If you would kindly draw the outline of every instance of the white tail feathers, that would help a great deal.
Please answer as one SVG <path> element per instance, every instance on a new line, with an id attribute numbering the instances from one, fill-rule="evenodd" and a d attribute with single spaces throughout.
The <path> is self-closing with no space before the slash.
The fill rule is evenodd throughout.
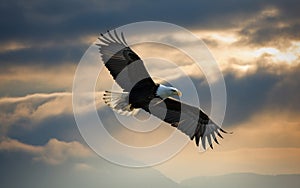
<path id="1" fill-rule="evenodd" d="M 127 115 L 127 116 L 136 114 L 138 110 L 131 107 L 131 104 L 129 104 L 129 93 L 127 92 L 121 92 L 105 91 L 103 98 L 104 102 L 114 110 L 118 112 L 119 114 L 123 115 Z"/>

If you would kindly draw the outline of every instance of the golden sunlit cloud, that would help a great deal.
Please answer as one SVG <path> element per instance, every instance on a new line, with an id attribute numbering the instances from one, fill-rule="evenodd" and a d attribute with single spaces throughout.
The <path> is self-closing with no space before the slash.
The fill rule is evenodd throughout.
<path id="1" fill-rule="evenodd" d="M 234 72 L 238 77 L 251 73 L 255 73 L 258 67 L 262 63 L 260 58 L 265 58 L 264 63 L 268 63 L 270 66 L 275 65 L 281 64 L 285 66 L 293 66 L 299 64 L 300 41 L 293 40 L 289 41 L 289 46 L 284 50 L 280 45 L 266 46 L 254 46 L 242 44 L 241 45 L 238 41 L 243 37 L 239 34 L 237 29 L 229 29 L 231 30 L 219 31 L 193 31 L 201 38 L 205 41 L 208 41 L 207 45 L 216 59 L 220 66 L 222 71 L 230 70 Z"/>
<path id="2" fill-rule="evenodd" d="M 271 60 L 275 63 L 286 63 L 290 64 L 296 61 L 299 57 L 299 53 L 300 49 L 299 42 L 292 42 L 291 46 L 284 52 L 281 51 L 273 47 L 264 47 L 257 49 L 259 50 L 254 51 L 254 54 L 258 57 L 259 57 L 265 54 L 271 55 Z"/>
<path id="3" fill-rule="evenodd" d="M 272 7 L 268 7 L 264 9 L 261 13 L 261 16 L 264 17 L 275 17 L 279 15 L 280 14 L 280 10 L 278 8 L 271 6 Z"/>
<path id="4" fill-rule="evenodd" d="M 213 40 L 217 42 L 218 43 L 229 45 L 234 43 L 238 41 L 239 40 L 239 36 L 237 32 L 237 29 L 231 29 L 223 31 L 205 30 L 197 30 L 192 32 L 194 33 L 203 40 Z"/>
<path id="5" fill-rule="evenodd" d="M 16 90 L 16 91 L 32 89 L 35 90 L 43 91 L 55 90 L 53 91 L 62 90 L 71 91 L 73 80 L 74 75 L 76 68 L 76 64 L 67 63 L 62 65 L 52 66 L 47 66 L 47 68 L 44 66 L 20 66 L 22 65 L 16 66 L 10 66 L 5 68 L 5 71 L 1 72 L 0 77 L 1 81 L 0 88 L 4 88 L 8 86 L 15 86 L 8 89 L 12 91 Z M 8 94 L 3 94 L 6 95 Z"/>
<path id="6" fill-rule="evenodd" d="M 4 53 L 6 52 L 18 50 L 29 48 L 31 47 L 31 45 L 24 43 L 13 41 L 9 41 L 11 42 L 7 42 L 3 44 L 1 44 L 0 48 L 0 52 Z"/>

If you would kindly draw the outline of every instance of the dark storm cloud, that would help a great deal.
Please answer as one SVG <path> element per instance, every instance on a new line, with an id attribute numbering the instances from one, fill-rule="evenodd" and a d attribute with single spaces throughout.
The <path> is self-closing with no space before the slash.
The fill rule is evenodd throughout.
<path id="1" fill-rule="evenodd" d="M 243 37 L 241 41 L 243 45 L 246 41 L 246 43 L 252 45 L 276 45 L 279 47 L 285 47 L 290 44 L 290 40 L 299 40 L 300 38 L 300 19 L 296 22 L 290 22 L 287 20 L 273 18 L 275 19 L 266 19 L 255 22 L 250 23 L 240 31 L 241 36 Z M 287 24 L 285 25 L 279 25 L 281 24 Z"/>
<path id="2" fill-rule="evenodd" d="M 252 117 L 261 113 L 269 112 L 280 113 L 288 113 L 294 115 L 300 112 L 300 108 L 298 104 L 300 103 L 300 82 L 299 84 L 300 76 L 300 65 L 288 68 L 283 65 L 273 66 L 269 66 L 262 63 L 258 63 L 256 72 L 241 76 L 237 76 L 235 72 L 231 70 L 224 72 L 223 74 L 226 86 L 227 100 L 225 118 L 223 124 L 226 126 L 238 125 L 248 120 Z M 211 96 L 209 87 L 205 78 L 193 78 L 193 81 L 196 86 L 200 102 L 200 106 L 205 112 L 209 114 L 211 109 Z M 176 81 L 180 83 L 180 79 Z M 264 61 L 262 59 L 258 61 Z M 185 88 L 185 86 L 179 89 Z"/>
<path id="3" fill-rule="evenodd" d="M 74 1 L 36 1 L 10 1 L 1 4 L 0 9 L 1 18 L 0 22 L 2 26 L 1 35 L 0 37 L 1 41 L 16 39 L 24 41 L 45 40 L 54 40 L 72 37 L 76 37 L 86 34 L 94 34 L 102 31 L 108 29 L 132 22 L 150 20 L 157 20 L 166 21 L 191 28 L 202 28 L 209 27 L 218 28 L 229 27 L 235 24 L 235 21 L 255 14 L 268 4 L 260 1 L 236 1 L 232 0 L 228 1 L 186 1 L 182 2 L 166 1 L 126 1 L 126 3 L 122 1 L 82 1 L 78 0 Z"/>
<path id="4" fill-rule="evenodd" d="M 300 65 L 297 66 L 292 68 L 280 77 L 280 82 L 277 83 L 269 92 L 269 96 L 270 96 L 267 101 L 270 108 L 273 109 L 273 108 L 278 109 L 278 110 L 283 112 L 285 109 L 289 109 L 291 113 L 294 113 L 299 114 L 300 112 L 300 82 L 299 84 L 300 76 Z"/>
<path id="5" fill-rule="evenodd" d="M 255 74 L 238 78 L 233 72 L 229 72 L 224 75 L 226 87 L 227 97 L 227 102 L 224 122 L 222 123 L 226 126 L 237 125 L 247 120 L 255 114 L 260 112 L 265 107 L 267 102 L 269 90 L 273 88 L 277 83 L 281 79 L 275 75 L 271 74 Z M 211 99 L 209 87 L 205 81 L 205 80 L 194 79 L 194 83 L 205 83 L 203 84 L 199 84 L 197 90 L 200 101 L 200 106 L 205 112 L 209 114 L 211 109 Z"/>
<path id="6" fill-rule="evenodd" d="M 67 44 L 63 45 L 56 45 L 48 47 L 35 47 L 16 50 L 6 52 L 2 53 L 0 51 L 0 61 L 2 66 L 9 66 L 13 64 L 16 65 L 22 65 L 26 64 L 37 65 L 50 65 L 48 66 L 66 63 L 79 63 L 80 59 L 87 47 L 83 45 L 79 44 L 76 46 L 71 46 Z"/>
<path id="7" fill-rule="evenodd" d="M 34 39 L 41 40 L 54 40 L 66 38 L 74 36 L 74 32 L 84 34 L 86 30 L 90 30 L 91 28 L 90 22 L 82 22 L 87 21 L 87 17 L 93 18 L 91 13 L 96 11 L 93 1 L 34 1 L 9 1 L 1 4 L 1 23 L 3 28 L 2 31 L 1 40 L 14 39 L 18 39 L 24 41 L 30 41 Z M 101 8 L 98 15 L 101 15 Z M 77 24 L 77 28 L 73 26 Z M 96 22 L 94 27 L 97 27 Z"/>
<path id="8" fill-rule="evenodd" d="M 294 1 L 259 1 L 237 1 L 233 0 L 225 1 L 193 1 L 175 2 L 170 0 L 164 1 L 107 1 L 109 0 L 95 1 L 91 0 L 85 1 L 78 0 L 70 1 L 66 0 L 60 1 L 43 1 L 33 0 L 29 1 L 13 0 L 0 3 L 0 19 L 1 31 L 0 40 L 3 45 L 12 42 L 16 42 L 31 46 L 30 48 L 24 49 L 18 49 L 14 51 L 5 51 L 0 53 L 1 64 L 26 64 L 30 63 L 45 64 L 56 64 L 68 61 L 77 62 L 88 45 L 79 44 L 78 39 L 85 36 L 97 36 L 99 32 L 104 32 L 108 29 L 112 29 L 122 25 L 137 21 L 154 20 L 170 22 L 176 24 L 192 29 L 215 29 L 234 28 L 239 26 L 243 21 L 254 17 L 267 7 L 274 6 L 281 11 L 280 16 L 275 21 L 271 19 L 249 24 L 241 30 L 241 34 L 244 35 L 244 40 L 256 43 L 266 40 L 271 40 L 274 35 L 285 35 L 298 37 L 299 25 L 295 20 L 293 25 L 278 31 L 272 25 L 281 20 L 290 24 L 289 19 L 297 20 L 298 13 Z M 38 44 L 47 44 L 49 41 L 53 44 L 45 48 Z M 250 28 L 254 28 L 255 32 L 250 32 Z"/>
<path id="9" fill-rule="evenodd" d="M 259 66 L 258 71 L 253 74 L 239 78 L 232 73 L 228 73 L 225 75 L 225 79 L 227 90 L 227 98 L 228 96 L 226 115 L 224 123 L 227 125 L 232 124 L 238 124 L 259 113 L 266 111 L 277 113 L 287 113 L 294 114 L 300 113 L 299 103 L 300 83 L 296 80 L 300 80 L 300 65 L 287 69 L 281 66 L 273 67 Z"/>
<path id="10" fill-rule="evenodd" d="M 1 41 L 14 40 L 29 42 L 40 42 L 49 40 L 58 42 L 67 38 L 72 38 L 84 35 L 97 33 L 104 29 L 110 29 L 119 18 L 125 17 L 120 15 L 119 10 L 126 9 L 129 4 L 122 1 L 96 1 L 90 0 L 86 1 L 78 0 L 53 1 L 41 0 L 43 1 L 34 0 L 25 2 L 23 1 L 14 0 L 3 3 L 0 6 L 0 13 L 1 17 L 0 21 L 2 28 L 0 37 Z"/>
<path id="11" fill-rule="evenodd" d="M 237 124 L 243 122 L 249 118 L 253 115 L 260 112 L 264 108 L 266 108 L 266 101 L 268 97 L 269 90 L 273 88 L 279 80 L 280 78 L 273 74 L 259 73 L 239 78 L 238 79 L 235 75 L 230 73 L 225 76 L 225 79 L 227 91 L 227 105 L 225 122 L 224 123 L 228 125 Z"/>
<path id="12" fill-rule="evenodd" d="M 249 21 L 240 31 L 240 33 L 243 37 L 241 41 L 248 44 L 261 45 L 277 45 L 281 47 L 287 46 L 285 45 L 289 43 L 289 40 L 300 40 L 300 15 L 298 7 L 298 1 L 291 0 L 289 1 L 272 1 L 272 4 L 266 5 L 264 14 L 254 16 L 252 21 Z"/>

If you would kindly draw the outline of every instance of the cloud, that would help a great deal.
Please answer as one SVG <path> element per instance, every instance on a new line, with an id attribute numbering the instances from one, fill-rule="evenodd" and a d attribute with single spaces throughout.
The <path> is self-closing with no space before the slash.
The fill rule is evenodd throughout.
<path id="1" fill-rule="evenodd" d="M 4 103 L 14 103 L 23 102 L 32 99 L 42 99 L 53 98 L 63 96 L 69 96 L 72 94 L 70 93 L 48 93 L 50 94 L 42 93 L 33 93 L 35 94 L 28 95 L 21 97 L 6 97 L 0 98 L 0 104 Z"/>
<path id="2" fill-rule="evenodd" d="M 281 47 L 279 48 L 284 48 L 290 44 L 290 40 L 299 40 L 300 35 L 298 34 L 300 29 L 300 20 L 290 14 L 291 12 L 295 13 L 292 7 L 293 3 L 290 2 L 286 4 L 289 6 L 279 5 L 275 2 L 274 5 L 267 6 L 256 16 L 244 21 L 244 23 L 241 28 L 240 33 L 242 37 L 240 42 L 243 44 L 258 45 L 269 45 L 273 46 L 275 45 Z M 290 15 L 290 17 L 286 16 Z"/>
<path id="3" fill-rule="evenodd" d="M 281 80 L 276 84 L 272 90 L 270 90 L 270 98 L 268 98 L 268 103 L 270 107 L 270 108 L 281 109 L 289 109 L 289 112 L 293 114 L 294 113 L 298 113 L 300 109 L 298 105 L 297 105 L 299 101 L 299 94 L 298 96 L 300 85 L 298 81 L 297 82 L 300 72 L 300 65 L 296 65 L 298 66 L 291 67 L 287 72 L 282 74 Z"/>
<path id="4" fill-rule="evenodd" d="M 228 97 L 227 115 L 229 115 L 229 119 L 235 119 L 235 123 L 239 122 L 238 119 L 245 121 L 248 118 L 255 114 L 262 113 L 266 110 L 280 111 L 293 114 L 298 113 L 300 109 L 296 104 L 298 103 L 298 93 L 299 83 L 295 81 L 298 80 L 300 67 L 299 65 L 289 67 L 264 65 L 258 65 L 257 70 L 250 74 L 239 78 L 234 76 L 234 74 L 226 74 L 225 79 Z"/>
<path id="5" fill-rule="evenodd" d="M 41 161 L 51 165 L 56 165 L 60 164 L 69 159 L 75 158 L 88 158 L 94 156 L 90 149 L 76 141 L 68 142 L 60 141 L 54 138 L 50 139 L 44 146 L 37 146 L 26 144 L 14 139 L 8 138 L 2 138 L 0 142 L 0 151 L 13 152 L 24 152 L 29 154 L 33 156 L 33 161 Z"/>
<path id="6" fill-rule="evenodd" d="M 2 36 L 1 36 L 0 40 L 8 40 L 16 37 L 22 41 L 26 41 L 34 39 L 37 43 L 38 40 L 48 40 L 50 36 L 56 37 L 51 39 L 65 39 L 69 33 L 69 37 L 74 37 L 74 33 L 79 34 L 85 33 L 91 29 L 91 26 L 95 28 L 99 28 L 97 21 L 102 20 L 101 15 L 111 13 L 130 5 L 121 1 L 115 1 L 113 2 L 104 0 L 98 1 L 88 0 L 90 1 L 85 1 L 77 0 L 72 2 L 72 6 L 71 7 L 69 1 L 38 1 L 34 0 L 26 3 L 19 1 L 12 1 L 0 6 L 1 12 L 1 16 L 9 16 L 9 21 L 4 19 L 1 20 L 1 24 L 5 25 Z M 77 31 L 80 27 L 81 31 Z M 77 12 L 79 8 L 81 11 Z M 85 27 L 81 27 L 81 26 L 85 25 Z"/>
<path id="7" fill-rule="evenodd" d="M 71 114 L 72 112 L 71 93 L 62 92 L 64 93 L 54 93 L 46 94 L 38 93 L 21 97 L 10 97 L 0 98 L 0 104 L 1 108 L 0 112 L 1 128 L 1 134 L 5 135 L 10 128 L 14 126 L 22 127 L 28 130 L 34 128 L 38 124 L 44 120 L 51 117 L 60 116 L 64 114 Z"/>
<path id="8" fill-rule="evenodd" d="M 37 146 L 28 145 L 20 142 L 17 140 L 12 139 L 8 138 L 1 138 L 0 146 L 0 150 L 3 151 L 12 151 L 17 152 L 15 151 L 20 151 L 28 153 L 34 153 L 32 154 L 39 153 L 41 151 L 41 147 Z"/>
<path id="9" fill-rule="evenodd" d="M 0 96 L 9 96 L 13 97 L 26 95 L 34 93 L 48 93 L 66 91 L 71 91 L 73 79 L 75 72 L 76 66 L 68 63 L 57 66 L 40 66 L 36 65 L 30 66 L 24 66 L 26 65 L 4 67 L 0 72 L 0 79 L 2 80 L 0 84 Z"/>
<path id="10" fill-rule="evenodd" d="M 32 114 L 32 118 L 35 120 L 41 120 L 48 117 L 64 114 L 70 114 L 73 112 L 72 109 L 70 95 L 67 97 L 58 97 L 53 100 L 52 101 L 39 106 L 35 112 L 33 113 Z"/>
<path id="11" fill-rule="evenodd" d="M 145 1 L 130 1 L 125 3 L 121 1 L 83 1 L 77 0 L 72 3 L 71 9 L 68 1 L 32 1 L 25 4 L 19 1 L 12 1 L 0 6 L 1 18 L 8 18 L 11 20 L 2 19 L 0 22 L 3 27 L 1 39 L 3 46 L 0 50 L 1 64 L 6 66 L 2 69 L 5 71 L 14 64 L 20 66 L 27 64 L 41 65 L 46 67 L 66 63 L 77 63 L 84 51 L 92 41 L 96 39 L 98 33 L 114 27 L 135 21 L 148 20 L 159 20 L 166 21 L 188 27 L 193 30 L 209 31 L 204 39 L 212 44 L 217 39 L 225 41 L 239 39 L 240 45 L 257 44 L 264 44 L 263 40 L 269 41 L 277 45 L 291 39 L 295 40 L 299 38 L 296 34 L 298 30 L 298 14 L 294 7 L 294 1 L 288 1 L 284 3 L 280 1 L 267 2 L 253 1 L 244 1 L 242 2 L 230 1 L 220 3 L 215 1 L 205 2 L 189 1 L 182 3 L 167 1 L 161 3 L 158 7 L 156 3 Z M 228 29 L 233 29 L 237 30 L 231 38 L 224 35 Z M 184 12 L 184 14 L 178 14 L 178 10 L 169 8 L 170 3 L 174 7 L 180 7 L 179 10 Z M 211 33 L 213 31 L 221 31 L 223 34 Z M 235 54 L 230 48 L 230 54 Z M 76 11 L 80 7 L 80 12 Z M 173 57 L 179 55 L 175 53 Z"/>
<path id="12" fill-rule="evenodd" d="M 160 20 L 170 22 L 191 28 L 214 29 L 222 29 L 236 26 L 248 18 L 253 17 L 265 9 L 272 6 L 280 10 L 286 16 L 282 18 L 285 22 L 287 17 L 296 19 L 298 15 L 292 0 L 283 2 L 279 1 L 265 2 L 257 1 L 248 1 L 239 2 L 231 0 L 225 2 L 213 1 L 201 2 L 192 0 L 184 2 L 164 1 L 157 6 L 156 2 L 130 0 L 125 3 L 122 1 L 109 1 L 105 0 L 97 1 L 90 0 L 86 1 L 77 0 L 73 2 L 70 8 L 69 1 L 32 1 L 25 3 L 18 1 L 9 2 L 0 7 L 1 17 L 8 17 L 9 21 L 5 19 L 1 20 L 1 25 L 3 25 L 2 35 L 0 39 L 2 42 L 16 39 L 20 42 L 28 41 L 37 43 L 44 40 L 45 41 L 54 40 L 58 42 L 63 41 L 67 38 L 78 38 L 79 36 L 98 33 L 98 32 L 132 22 L 147 20 Z M 169 9 L 170 5 L 172 5 L 173 9 Z"/>
<path id="13" fill-rule="evenodd" d="M 29 47 L 22 47 L 19 43 L 19 46 L 15 46 L 15 50 L 10 50 L 4 49 L 4 51 L 0 51 L 1 64 L 6 67 L 10 67 L 12 64 L 17 65 L 39 65 L 41 66 L 46 65 L 50 66 L 63 64 L 68 63 L 72 63 L 74 64 L 78 62 L 86 49 L 87 49 L 88 45 L 86 44 L 82 44 L 81 41 L 77 42 L 78 41 L 65 41 L 65 43 L 61 43 L 57 42 L 53 44 L 48 44 L 45 41 L 44 46 L 40 45 L 28 44 L 33 46 Z M 15 43 L 15 41 L 11 41 L 10 43 Z M 95 38 L 96 40 L 96 35 Z"/>
<path id="14" fill-rule="evenodd" d="M 65 142 L 54 139 L 51 139 L 43 148 L 42 152 L 39 155 L 34 158 L 34 160 L 41 161 L 51 164 L 59 164 L 63 162 L 69 158 L 84 158 L 93 156 L 93 154 L 90 149 L 75 141 L 71 142 Z"/>

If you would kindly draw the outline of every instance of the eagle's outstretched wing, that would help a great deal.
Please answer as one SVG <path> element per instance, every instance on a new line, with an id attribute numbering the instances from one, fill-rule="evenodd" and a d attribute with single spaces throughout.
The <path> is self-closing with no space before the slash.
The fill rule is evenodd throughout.
<path id="1" fill-rule="evenodd" d="M 98 38 L 101 43 L 97 44 L 99 46 L 99 50 L 103 61 L 105 65 L 110 72 L 114 79 L 120 86 L 123 90 L 129 92 L 136 83 L 143 79 L 148 78 L 149 81 L 154 83 L 146 69 L 143 62 L 137 54 L 132 50 L 130 48 L 125 40 L 123 33 L 121 31 L 121 37 L 117 34 L 116 30 L 113 30 L 113 33 L 109 31 L 105 34 L 103 34 Z"/>
<path id="2" fill-rule="evenodd" d="M 177 99 L 171 98 L 166 98 L 165 100 L 161 100 L 156 102 L 150 103 L 149 106 L 143 108 L 143 109 L 164 121 L 170 124 L 180 130 L 184 133 L 189 136 L 192 141 L 195 138 L 196 145 L 199 146 L 200 139 L 204 149 L 206 149 L 206 140 L 211 148 L 213 148 L 213 140 L 218 144 L 217 135 L 222 138 L 223 138 L 220 132 L 227 133 L 226 131 L 221 128 L 216 124 L 199 108 L 183 103 Z"/>

